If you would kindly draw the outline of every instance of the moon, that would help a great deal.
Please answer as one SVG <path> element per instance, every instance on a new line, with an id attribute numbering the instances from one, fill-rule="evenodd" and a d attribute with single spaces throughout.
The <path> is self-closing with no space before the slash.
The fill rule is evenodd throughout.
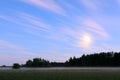
<path id="1" fill-rule="evenodd" d="M 92 41 L 91 37 L 87 35 L 84 35 L 83 37 L 83 41 L 88 44 L 90 44 Z"/>
<path id="2" fill-rule="evenodd" d="M 81 38 L 81 39 L 80 43 L 81 41 L 81 46 L 84 48 L 90 48 L 93 42 L 93 37 L 89 34 L 83 34 Z"/>

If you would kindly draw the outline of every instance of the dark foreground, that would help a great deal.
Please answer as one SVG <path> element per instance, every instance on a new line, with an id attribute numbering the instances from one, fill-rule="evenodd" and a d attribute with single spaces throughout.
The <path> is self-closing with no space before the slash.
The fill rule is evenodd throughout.
<path id="1" fill-rule="evenodd" d="M 120 69 L 114 68 L 88 68 L 89 69 L 85 68 L 72 68 L 66 69 L 62 68 L 64 69 L 22 69 L 18 70 L 6 69 L 2 70 L 1 68 L 0 73 L 0 80 L 120 80 Z"/>

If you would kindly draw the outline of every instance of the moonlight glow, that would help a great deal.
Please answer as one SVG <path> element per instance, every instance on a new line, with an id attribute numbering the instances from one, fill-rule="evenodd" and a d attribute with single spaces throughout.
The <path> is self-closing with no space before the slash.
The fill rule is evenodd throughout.
<path id="1" fill-rule="evenodd" d="M 84 35 L 83 37 L 83 41 L 88 44 L 90 44 L 92 41 L 91 37 L 87 35 Z"/>
<path id="2" fill-rule="evenodd" d="M 80 45 L 81 46 L 84 48 L 90 48 L 93 42 L 93 39 L 91 35 L 89 34 L 83 34 L 81 38 Z"/>

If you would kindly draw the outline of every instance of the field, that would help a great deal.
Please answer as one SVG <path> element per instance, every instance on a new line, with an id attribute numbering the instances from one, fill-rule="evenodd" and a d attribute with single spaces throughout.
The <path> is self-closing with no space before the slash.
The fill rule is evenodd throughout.
<path id="1" fill-rule="evenodd" d="M 70 69 L 19 69 L 21 70 L 6 69 L 0 70 L 0 80 L 120 80 L 120 69 L 113 68 L 115 69 L 109 68 L 111 69 L 105 68 L 102 69 L 98 68 L 100 69 L 92 68 L 93 69 L 89 68 L 88 69 L 86 68 L 70 68 L 72 69 L 68 68 Z"/>

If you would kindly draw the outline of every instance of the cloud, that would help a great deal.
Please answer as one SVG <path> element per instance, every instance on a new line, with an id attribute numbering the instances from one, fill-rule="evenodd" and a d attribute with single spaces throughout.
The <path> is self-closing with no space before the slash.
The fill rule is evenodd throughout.
<path id="1" fill-rule="evenodd" d="M 100 43 L 103 41 L 104 40 L 108 40 L 109 36 L 109 35 L 103 27 L 103 26 L 96 21 L 91 19 L 82 19 L 78 22 L 80 22 L 80 24 L 74 23 L 72 24 L 76 24 L 74 28 L 75 29 L 73 29 L 69 27 L 66 27 L 69 25 L 64 25 L 63 29 L 60 30 L 62 31 L 57 31 L 58 33 L 62 33 L 60 34 L 65 36 L 61 38 L 59 35 L 59 39 L 60 38 L 59 40 L 63 39 L 66 39 L 66 43 L 68 43 L 73 46 L 77 48 L 79 48 L 83 50 L 83 51 L 87 50 L 90 51 L 92 50 L 95 45 L 96 47 L 96 41 L 100 41 L 99 44 Z M 70 22 L 69 26 L 71 24 Z M 102 41 L 101 41 L 99 40 L 103 40 Z"/>
<path id="2" fill-rule="evenodd" d="M 22 48 L 16 45 L 15 45 L 3 40 L 0 40 L 0 48 L 4 48 L 15 49 L 22 49 Z"/>
<path id="3" fill-rule="evenodd" d="M 0 58 L 1 62 L 0 61 L 0 66 L 3 65 L 12 66 L 14 62 L 15 63 L 19 63 L 18 62 L 21 64 L 24 64 L 27 59 L 26 57 L 26 59 L 23 57 L 17 56 L 13 56 L 9 54 L 0 54 Z"/>
<path id="4" fill-rule="evenodd" d="M 2 54 L 0 54 L 0 66 L 3 65 L 12 66 L 13 64 L 14 63 L 25 64 L 25 63 L 28 59 L 32 59 L 36 57 L 37 56 L 27 56 L 29 55 L 25 56 L 27 55 L 17 56 L 16 55 L 14 56 L 10 54 L 4 53 Z"/>
<path id="5" fill-rule="evenodd" d="M 28 33 L 36 35 L 39 35 L 40 32 L 45 32 L 50 31 L 48 30 L 52 27 L 51 26 L 45 23 L 39 18 L 35 16 L 33 16 L 29 14 L 20 12 L 21 13 L 16 13 L 18 14 L 17 18 L 13 18 L 9 16 L 1 15 L 0 14 L 0 18 L 7 21 L 18 25 L 21 26 L 20 30 L 21 30 Z"/>
<path id="6" fill-rule="evenodd" d="M 80 30 L 73 28 L 72 29 L 69 25 L 65 25 L 61 27 L 60 28 L 55 30 L 55 32 L 53 29 L 52 34 L 51 32 L 49 37 L 52 39 L 64 42 L 66 44 L 74 45 L 73 44 L 77 41 L 75 40 L 79 39 L 80 35 Z"/>
<path id="7" fill-rule="evenodd" d="M 26 49 L 22 47 L 17 45 L 4 40 L 0 40 L 0 50 L 5 50 L 5 52 L 9 50 L 12 51 L 14 51 L 14 54 L 16 52 L 17 53 L 22 54 L 26 55 L 24 54 L 29 55 L 35 55 L 33 53 L 26 51 Z"/>
<path id="8" fill-rule="evenodd" d="M 112 48 L 109 48 L 102 44 L 105 43 L 106 43 L 107 46 L 107 43 L 103 41 L 105 40 L 108 40 L 110 36 L 106 31 L 102 25 L 101 25 L 96 21 L 89 19 L 88 19 L 83 22 L 83 23 L 87 30 L 87 32 L 88 32 L 93 35 L 94 40 L 94 44 L 91 46 L 89 51 L 92 52 L 99 52 L 106 51 L 106 52 L 111 50 L 112 52 Z M 98 44 L 98 42 L 99 42 L 99 43 Z"/>
<path id="9" fill-rule="evenodd" d="M 21 0 L 24 2 L 34 6 L 48 10 L 56 13 L 64 15 L 63 14 L 66 12 L 53 0 Z"/>
<path id="10" fill-rule="evenodd" d="M 89 10 L 97 10 L 101 7 L 102 3 L 100 1 L 102 0 L 79 0 L 82 5 L 84 6 Z"/>
<path id="11" fill-rule="evenodd" d="M 80 11 L 79 8 L 74 5 L 69 3 L 71 1 L 67 0 L 63 0 L 65 1 L 60 0 L 59 2 L 64 5 L 67 9 L 67 10 L 71 10 L 74 14 L 75 12 L 76 11 Z M 70 12 L 69 11 L 69 13 L 70 13 Z M 70 15 L 70 17 L 71 17 L 71 16 Z"/>
<path id="12" fill-rule="evenodd" d="M 30 14 L 26 14 L 26 13 L 20 13 L 20 18 L 22 18 L 23 20 L 26 20 L 28 23 L 25 24 L 30 24 L 29 26 L 30 26 L 30 28 L 36 29 L 34 29 L 39 31 L 39 30 L 46 31 L 50 29 L 50 25 L 43 23 L 41 19 L 31 15 Z M 26 25 L 25 26 L 26 26 Z M 30 25 L 31 25 L 31 26 Z"/>
<path id="13" fill-rule="evenodd" d="M 100 43 L 102 44 L 98 46 L 94 46 L 91 48 L 91 52 L 97 53 L 100 52 L 108 52 L 112 51 L 116 52 L 120 52 L 120 47 L 118 46 L 111 45 L 106 43 Z"/>
<path id="14" fill-rule="evenodd" d="M 6 20 L 6 21 L 19 24 L 19 21 L 16 20 L 8 16 L 4 15 L 0 15 L 0 19 Z"/>
<path id="15" fill-rule="evenodd" d="M 83 22 L 82 25 L 83 26 L 87 28 L 87 30 L 97 34 L 106 39 L 110 37 L 109 36 L 105 30 L 100 24 L 93 20 L 89 19 L 85 19 L 81 22 Z"/>
<path id="16" fill-rule="evenodd" d="M 97 47 L 97 49 L 93 47 L 98 46 L 100 45 L 96 44 L 98 40 L 100 43 L 105 41 L 109 39 L 110 36 L 109 35 L 106 31 L 104 27 L 105 26 L 103 26 L 98 22 L 93 19 L 89 18 L 83 18 L 79 20 L 79 18 L 77 19 L 73 22 L 73 21 L 68 22 L 70 23 L 65 22 L 61 22 L 59 26 L 59 27 L 53 29 L 55 30 L 52 30 L 48 37 L 48 39 L 52 39 L 57 41 L 61 41 L 64 44 L 66 44 L 70 46 L 81 50 L 87 53 L 87 52 L 91 52 L 91 51 L 95 50 L 95 51 L 99 49 Z"/>
<path id="17" fill-rule="evenodd" d="M 81 19 L 79 22 L 81 23 L 77 24 L 77 20 L 76 23 L 74 23 L 64 24 L 65 27 L 61 29 L 60 29 L 56 32 L 60 32 L 60 35 L 65 35 L 62 37 L 61 38 L 58 34 L 59 38 L 66 39 L 66 43 L 68 43 L 72 46 L 76 48 L 78 48 L 83 51 L 86 52 L 90 52 L 94 50 L 98 51 L 96 50 L 98 50 L 98 48 L 96 49 L 95 46 L 100 46 L 95 43 L 98 41 L 104 42 L 104 40 L 108 40 L 109 39 L 109 35 L 104 28 L 100 23 L 92 19 L 86 18 L 88 19 L 83 18 L 85 19 Z M 73 28 L 70 26 L 68 25 L 73 24 L 74 24 L 74 28 Z"/>
<path id="18" fill-rule="evenodd" d="M 98 23 L 98 22 L 91 19 L 82 19 L 81 18 L 80 23 L 81 21 L 80 26 L 82 26 L 80 29 L 80 30 L 78 34 L 77 33 L 75 38 L 76 38 L 75 42 L 76 41 L 74 44 L 74 46 L 79 48 L 83 51 L 85 52 L 88 51 L 86 52 L 101 51 L 102 50 L 103 52 L 103 45 L 97 44 L 95 43 L 98 41 L 102 43 L 103 42 L 105 42 L 102 40 L 108 40 L 109 36 L 109 35 L 103 27 L 103 26 Z M 102 47 L 97 47 L 100 46 Z M 106 50 L 105 48 L 104 50 Z"/>

